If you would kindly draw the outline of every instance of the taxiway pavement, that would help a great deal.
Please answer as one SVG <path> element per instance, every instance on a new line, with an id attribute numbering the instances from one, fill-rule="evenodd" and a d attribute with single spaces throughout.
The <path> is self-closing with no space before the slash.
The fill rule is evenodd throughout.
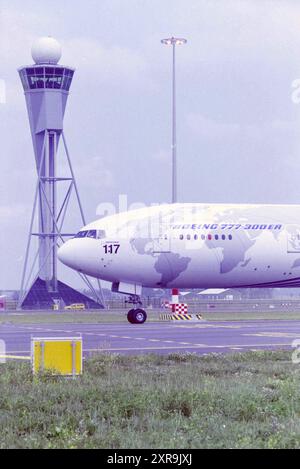
<path id="1" fill-rule="evenodd" d="M 264 350 L 293 349 L 293 341 L 300 340 L 300 320 L 252 320 L 250 321 L 220 321 L 191 323 L 187 321 L 183 323 L 166 322 L 147 322 L 142 325 L 107 323 L 94 324 L 90 323 L 58 324 L 0 324 L 0 338 L 4 341 L 7 355 L 18 356 L 30 356 L 30 349 L 31 337 L 67 337 L 82 336 L 84 356 L 99 352 L 109 352 L 125 354 L 161 353 L 166 354 L 177 352 L 193 352 L 198 354 L 238 352 L 253 350 Z"/>

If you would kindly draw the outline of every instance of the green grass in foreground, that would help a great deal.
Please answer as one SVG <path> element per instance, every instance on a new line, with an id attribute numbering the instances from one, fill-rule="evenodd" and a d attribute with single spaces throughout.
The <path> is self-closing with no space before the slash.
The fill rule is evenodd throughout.
<path id="1" fill-rule="evenodd" d="M 0 366 L 0 448 L 212 448 L 295 448 L 300 446 L 300 365 L 292 365 L 290 352 L 252 352 L 243 354 L 198 356 L 193 354 L 151 355 L 133 357 L 108 354 L 102 354 L 86 360 L 83 375 L 75 381 L 47 375 L 33 378 L 28 363 L 11 362 Z"/>

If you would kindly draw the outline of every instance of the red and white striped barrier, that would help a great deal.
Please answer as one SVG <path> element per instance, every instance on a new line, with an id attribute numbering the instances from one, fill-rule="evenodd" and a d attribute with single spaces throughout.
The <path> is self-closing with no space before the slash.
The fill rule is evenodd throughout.
<path id="1" fill-rule="evenodd" d="M 179 304 L 179 290 L 177 288 L 173 288 L 172 291 L 172 298 L 171 303 L 174 304 Z"/>
<path id="2" fill-rule="evenodd" d="M 184 303 L 176 303 L 171 305 L 172 309 L 172 313 L 179 314 L 187 314 L 188 310 L 188 305 Z"/>

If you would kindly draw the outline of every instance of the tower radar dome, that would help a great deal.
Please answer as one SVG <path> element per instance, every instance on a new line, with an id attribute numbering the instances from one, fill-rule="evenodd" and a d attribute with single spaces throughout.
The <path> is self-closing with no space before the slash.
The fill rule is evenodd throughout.
<path id="1" fill-rule="evenodd" d="M 57 40 L 49 36 L 50 37 L 42 37 L 36 40 L 33 45 L 31 50 L 32 58 L 36 64 L 57 64 L 61 57 L 62 53 L 61 46 Z"/>

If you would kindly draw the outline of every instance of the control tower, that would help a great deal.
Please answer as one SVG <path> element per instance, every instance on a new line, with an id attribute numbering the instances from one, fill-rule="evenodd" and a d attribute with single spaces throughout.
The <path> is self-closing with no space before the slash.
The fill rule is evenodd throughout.
<path id="1" fill-rule="evenodd" d="M 33 144 L 37 174 L 37 182 L 21 286 L 19 302 L 19 308 L 28 309 L 47 309 L 56 304 L 84 303 L 86 307 L 100 308 L 102 303 L 101 298 L 87 277 L 82 278 L 93 294 L 94 299 L 85 296 L 59 281 L 57 277 L 57 248 L 69 237 L 74 236 L 74 233 L 64 232 L 63 227 L 71 195 L 74 192 L 80 214 L 82 225 L 86 224 L 63 130 L 63 120 L 70 88 L 75 69 L 58 64 L 62 54 L 61 46 L 54 38 L 44 37 L 37 40 L 32 47 L 32 58 L 36 64 L 22 67 L 18 70 L 24 90 Z M 68 170 L 67 174 L 58 176 L 57 172 L 58 160 L 58 147 L 61 140 L 63 146 Z M 58 201 L 58 183 L 68 184 L 64 194 Z M 38 237 L 38 248 L 32 262 L 32 243 L 33 237 Z"/>

